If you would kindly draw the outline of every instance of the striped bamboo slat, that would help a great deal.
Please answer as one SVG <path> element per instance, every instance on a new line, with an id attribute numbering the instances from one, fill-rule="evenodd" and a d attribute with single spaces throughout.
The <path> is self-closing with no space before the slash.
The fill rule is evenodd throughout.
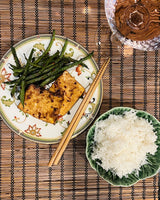
<path id="1" fill-rule="evenodd" d="M 115 43 L 110 40 L 111 32 L 106 19 L 104 8 L 104 1 L 100 0 L 36 0 L 32 1 L 22 0 L 0 0 L 0 59 L 10 47 L 12 45 L 23 39 L 36 34 L 51 33 L 53 28 L 56 30 L 56 34 L 63 35 L 76 41 L 86 48 L 90 52 L 94 49 L 94 58 L 100 67 L 109 55 L 111 59 L 108 69 L 103 76 L 104 95 L 102 105 L 97 117 L 107 110 L 116 106 L 127 106 L 148 111 L 157 118 L 160 119 L 160 73 L 159 68 L 160 64 L 159 51 L 147 52 L 132 49 L 125 46 L 118 48 Z M 124 199 L 139 200 L 143 199 L 148 200 L 160 198 L 159 188 L 160 184 L 159 175 L 140 181 L 132 187 L 115 187 L 109 184 L 99 177 L 90 166 L 85 156 L 86 138 L 87 130 L 71 141 L 61 159 L 59 165 L 48 169 L 47 164 L 57 145 L 36 144 L 27 140 L 23 139 L 11 131 L 0 118 L 0 199 L 5 200 L 13 199 L 18 200 L 48 199 L 61 200 L 68 200 L 72 199 L 81 200 L 92 200 L 96 199 L 104 200 L 108 199 L 113 200 Z"/>

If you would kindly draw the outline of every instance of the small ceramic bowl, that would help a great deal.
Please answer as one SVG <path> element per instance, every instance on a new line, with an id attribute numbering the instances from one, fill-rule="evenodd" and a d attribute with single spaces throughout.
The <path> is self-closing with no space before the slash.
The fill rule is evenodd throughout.
<path id="1" fill-rule="evenodd" d="M 160 122 L 154 117 L 148 113 L 140 110 L 136 110 L 131 108 L 125 107 L 116 107 L 103 114 L 98 118 L 90 129 L 87 136 L 86 141 L 86 155 L 89 162 L 92 168 L 105 180 L 111 184 L 117 186 L 130 186 L 143 179 L 154 176 L 158 171 L 160 167 Z M 111 114 L 114 115 L 124 116 L 125 113 L 131 111 L 135 112 L 137 117 L 145 119 L 152 127 L 153 125 L 153 129 L 152 129 L 156 136 L 156 141 L 154 141 L 157 147 L 155 152 L 153 155 L 149 153 L 146 154 L 146 158 L 147 162 L 140 167 L 138 171 L 138 173 L 134 171 L 126 176 L 122 176 L 121 178 L 114 173 L 112 169 L 108 169 L 108 171 L 105 170 L 101 165 L 102 162 L 98 159 L 93 158 L 94 147 L 97 145 L 95 140 L 94 138 L 96 125 L 99 121 L 107 119 Z"/>

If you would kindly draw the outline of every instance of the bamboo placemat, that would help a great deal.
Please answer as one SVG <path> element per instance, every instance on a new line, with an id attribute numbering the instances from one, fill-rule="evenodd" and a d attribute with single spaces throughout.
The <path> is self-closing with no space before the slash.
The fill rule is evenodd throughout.
<path id="1" fill-rule="evenodd" d="M 100 0 L 37 0 L 0 0 L 0 59 L 10 47 L 12 45 L 23 39 L 36 34 L 51 33 L 53 28 L 56 30 L 56 34 L 63 35 L 76 41 L 82 45 L 90 52 L 94 50 L 94 57 L 100 67 L 108 55 L 111 59 L 108 71 L 103 75 L 104 93 L 102 105 L 97 117 L 104 112 L 113 107 L 118 106 L 127 106 L 148 111 L 160 120 L 160 74 L 159 67 L 160 63 L 159 56 L 159 51 L 147 52 L 136 50 L 122 46 L 119 49 L 114 42 L 111 42 L 111 33 L 105 16 L 104 7 L 104 2 Z M 115 187 L 109 184 L 99 177 L 91 167 L 86 159 L 85 154 L 86 138 L 87 130 L 71 141 L 61 160 L 60 164 L 51 168 L 47 168 L 47 164 L 57 145 L 37 144 L 21 138 L 10 130 L 1 119 L 0 122 L 0 199 L 13 199 L 17 200 L 26 199 L 48 199 L 61 200 L 74 199 L 78 200 L 111 199 L 130 199 L 134 200 L 139 199 L 160 199 L 159 188 L 160 183 L 158 175 L 139 182 L 131 187 Z"/>

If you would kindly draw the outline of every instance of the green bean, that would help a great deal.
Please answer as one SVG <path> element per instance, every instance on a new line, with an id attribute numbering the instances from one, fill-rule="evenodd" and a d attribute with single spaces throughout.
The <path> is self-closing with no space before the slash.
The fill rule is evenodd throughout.
<path id="1" fill-rule="evenodd" d="M 77 60 L 70 57 L 66 57 L 71 61 L 69 62 L 76 62 Z M 88 67 L 85 63 L 81 63 L 82 66 L 88 69 L 90 69 Z"/>
<path id="2" fill-rule="evenodd" d="M 38 68 L 42 68 L 42 66 L 33 62 L 30 61 L 29 64 L 34 67 Z"/>
<path id="3" fill-rule="evenodd" d="M 48 63 L 52 61 L 52 64 L 49 65 L 53 65 L 54 63 L 53 62 L 54 58 L 55 58 L 59 55 L 59 51 L 58 51 L 52 56 L 48 57 L 48 60 L 44 62 L 47 63 L 43 66 L 39 65 L 41 64 L 37 64 L 35 63 L 30 61 L 30 63 L 29 61 L 30 65 L 32 65 L 34 67 L 39 68 L 43 68 L 43 70 L 48 66 L 50 66 L 47 64 L 50 64 Z"/>
<path id="4" fill-rule="evenodd" d="M 13 97 L 17 91 L 17 87 L 21 84 L 22 78 L 21 76 L 18 80 L 17 78 L 16 81 L 11 91 L 11 96 Z"/>
<path id="5" fill-rule="evenodd" d="M 54 62 L 55 61 L 55 57 L 56 59 L 59 55 L 59 50 L 57 50 L 57 52 L 51 56 L 50 56 L 46 62 L 46 63 L 45 67 L 50 64 Z"/>
<path id="6" fill-rule="evenodd" d="M 47 66 L 47 71 L 49 71 L 50 69 L 52 69 L 52 66 L 53 66 L 58 63 L 63 59 L 63 55 L 64 55 L 68 43 L 68 39 L 65 40 L 65 42 L 62 48 L 62 50 L 60 56 L 54 61 L 55 62 L 50 64 L 51 65 L 46 66 L 42 69 L 42 72 L 43 70 L 46 69 Z M 51 67 L 51 68 L 50 68 Z"/>
<path id="7" fill-rule="evenodd" d="M 17 85 L 15 84 L 12 89 L 11 92 L 11 96 L 13 97 L 16 92 Z"/>
<path id="8" fill-rule="evenodd" d="M 23 106 L 24 106 L 25 96 L 25 91 L 27 87 L 31 84 L 38 84 L 41 88 L 57 79 L 64 71 L 72 67 L 80 64 L 85 67 L 88 68 L 86 64 L 82 62 L 88 59 L 93 55 L 93 52 L 87 55 L 79 60 L 76 60 L 72 58 L 67 56 L 66 58 L 65 53 L 68 43 L 68 39 L 66 39 L 62 48 L 61 53 L 58 49 L 53 55 L 49 55 L 49 52 L 55 39 L 55 32 L 54 29 L 49 43 L 46 49 L 42 54 L 42 55 L 37 58 L 33 57 L 34 52 L 34 48 L 31 50 L 28 59 L 24 53 L 24 56 L 26 60 L 26 64 L 22 67 L 16 53 L 16 51 L 14 47 L 11 48 L 12 52 L 16 65 L 14 65 L 10 64 L 10 67 L 13 71 L 13 75 L 18 78 L 14 80 L 6 82 L 10 87 L 11 89 L 11 95 L 14 97 L 15 93 L 19 93 L 17 96 L 20 100 Z"/>
<path id="9" fill-rule="evenodd" d="M 39 70 L 39 68 L 36 68 L 30 65 L 28 70 L 29 70 L 28 76 L 31 74 L 37 73 Z"/>
<path id="10" fill-rule="evenodd" d="M 16 67 L 18 66 L 16 66 L 12 64 L 11 63 L 9 68 L 13 70 L 18 68 Z"/>
<path id="11" fill-rule="evenodd" d="M 17 83 L 20 84 L 20 96 L 19 94 L 20 101 L 24 107 L 25 92 L 25 80 L 29 66 L 29 62 L 31 61 L 34 51 L 34 49 L 32 49 L 30 53 L 28 60 L 27 58 L 27 63 L 26 64 L 22 75 L 20 79 L 19 78 L 20 82 Z M 12 94 L 14 91 L 13 89 L 13 91 Z"/>
<path id="12" fill-rule="evenodd" d="M 11 47 L 11 50 L 16 64 L 17 68 L 21 68 L 21 65 L 19 59 L 18 59 L 16 51 L 14 47 Z"/>
<path id="13" fill-rule="evenodd" d="M 5 84 L 11 85 L 16 83 L 18 79 L 14 79 L 14 80 L 3 82 Z"/>
<path id="14" fill-rule="evenodd" d="M 62 71 L 61 73 L 59 73 L 50 77 L 43 81 L 40 85 L 40 87 L 43 87 L 48 84 L 54 81 L 61 75 L 62 75 Z"/>
<path id="15" fill-rule="evenodd" d="M 62 48 L 61 54 L 60 54 L 59 58 L 62 58 L 63 57 L 68 44 L 68 39 L 66 39 L 64 44 Z"/>
<path id="16" fill-rule="evenodd" d="M 24 72 L 24 68 L 20 67 L 22 68 L 17 68 L 13 70 L 13 71 L 17 73 L 21 73 Z"/>
<path id="17" fill-rule="evenodd" d="M 54 80 L 54 76 L 56 76 L 56 75 L 61 73 L 61 74 L 66 70 L 76 65 L 77 65 L 91 57 L 93 54 L 93 52 L 87 55 L 87 56 L 71 64 L 65 66 L 61 68 L 57 68 L 56 70 L 52 72 L 47 74 L 47 76 L 48 78 L 40 84 L 41 87 L 46 85 L 50 83 L 52 79 L 52 75 L 53 76 L 53 80 Z"/>
<path id="18" fill-rule="evenodd" d="M 54 60 L 54 63 L 51 63 L 50 65 L 46 66 L 43 67 L 42 71 L 44 71 L 46 68 L 47 67 L 47 71 L 49 71 L 50 69 L 52 69 L 52 66 L 53 66 L 61 61 L 64 55 L 65 51 L 67 47 L 67 44 L 68 44 L 68 39 L 66 39 L 61 51 L 62 50 L 60 56 L 56 60 Z M 51 68 L 50 68 L 51 67 Z"/>
<path id="19" fill-rule="evenodd" d="M 43 70 L 40 72 L 46 73 L 56 68 L 57 66 L 59 68 L 65 64 L 68 64 L 69 62 L 68 58 L 64 57 L 61 58 L 56 60 L 55 63 L 51 64 L 46 67 L 47 68 Z"/>
<path id="20" fill-rule="evenodd" d="M 84 61 L 90 58 L 93 54 L 93 52 L 91 52 L 91 53 L 86 56 L 87 57 L 81 58 L 81 59 L 74 62 L 70 64 L 63 67 L 63 69 L 67 69 L 66 70 L 76 65 L 78 65 L 82 63 Z M 60 70 L 61 70 L 61 69 L 60 68 Z"/>
<path id="21" fill-rule="evenodd" d="M 27 71 L 29 66 L 28 67 L 26 66 L 30 64 L 28 63 L 29 64 L 25 64 L 27 65 L 23 67 L 17 68 L 13 65 L 10 65 L 14 67 L 15 68 L 11 70 L 13 70 L 13 75 L 17 77 L 17 76 L 21 76 L 24 72 L 27 73 L 24 71 Z M 30 54 L 30 58 L 27 60 L 31 60 L 33 55 L 34 49 L 32 49 Z"/>
<path id="22" fill-rule="evenodd" d="M 52 70 L 51 69 L 56 67 L 58 63 L 62 61 L 62 58 L 57 58 L 54 62 L 48 65 L 43 67 L 41 71 L 42 72 L 46 71 L 45 72 Z"/>
<path id="23" fill-rule="evenodd" d="M 23 76 L 26 76 L 27 74 L 27 70 L 28 72 L 29 65 L 32 59 L 33 54 L 35 50 L 34 48 L 33 48 L 30 53 L 29 58 L 28 57 L 27 61 L 24 72 Z"/>
<path id="24" fill-rule="evenodd" d="M 13 72 L 13 75 L 16 77 L 20 77 L 21 75 L 21 73 L 17 72 Z"/>
<path id="25" fill-rule="evenodd" d="M 26 80 L 26 85 L 29 85 L 37 82 L 42 81 L 48 77 L 48 74 L 44 74 L 44 75 L 39 76 L 35 78 L 28 80 Z M 50 74 L 49 73 L 49 75 L 50 75 Z"/>
<path id="26" fill-rule="evenodd" d="M 54 69 L 54 68 L 59 67 L 59 68 L 63 66 L 65 63 L 64 61 L 61 62 L 56 64 L 48 65 L 51 66 L 46 68 L 46 69 L 38 71 L 39 72 L 30 75 L 26 77 L 26 80 L 34 79 L 35 78 L 45 74 L 49 72 Z"/>
<path id="27" fill-rule="evenodd" d="M 22 80 L 21 84 L 20 97 L 19 95 L 20 101 L 24 107 L 25 94 L 25 82 L 26 81 Z"/>
<path id="28" fill-rule="evenodd" d="M 37 74 L 38 76 L 35 77 L 31 76 L 33 77 L 29 79 L 29 77 L 28 79 L 29 75 L 26 79 L 27 82 L 26 83 L 27 85 L 32 84 L 37 82 L 42 81 L 46 79 L 51 76 L 55 75 L 57 72 L 57 70 L 50 70 L 49 72 L 41 74 L 39 71 Z M 65 64 L 63 62 L 58 65 L 60 69 L 61 68 L 62 70 L 62 66 Z"/>
<path id="29" fill-rule="evenodd" d="M 26 78 L 27 82 L 27 85 L 33 83 L 44 80 L 45 79 L 50 77 L 48 76 L 51 76 L 57 74 L 66 70 L 72 67 L 81 63 L 89 58 L 93 55 L 93 52 L 89 54 L 85 57 L 75 62 L 68 65 L 63 66 L 64 64 L 63 62 L 58 65 L 60 66 L 53 71 L 50 70 L 48 73 L 42 74 L 39 72 L 36 74 L 36 77 L 35 74 L 31 75 Z"/>
<path id="30" fill-rule="evenodd" d="M 52 63 L 49 65 L 45 67 L 46 69 L 46 67 L 49 68 L 58 63 L 62 60 L 66 49 L 68 43 L 68 39 L 66 39 L 64 45 L 63 45 L 61 53 L 59 57 L 55 60 L 54 59 L 54 63 Z M 48 71 L 50 70 L 48 69 L 47 69 Z M 44 69 L 45 68 L 43 68 L 43 69 Z M 43 70 L 42 69 L 42 71 L 43 71 Z"/>
<path id="31" fill-rule="evenodd" d="M 51 37 L 51 39 L 48 46 L 41 56 L 39 57 L 38 58 L 35 62 L 36 64 L 40 62 L 43 57 L 49 52 L 52 45 L 55 39 L 55 31 L 54 29 Z"/>

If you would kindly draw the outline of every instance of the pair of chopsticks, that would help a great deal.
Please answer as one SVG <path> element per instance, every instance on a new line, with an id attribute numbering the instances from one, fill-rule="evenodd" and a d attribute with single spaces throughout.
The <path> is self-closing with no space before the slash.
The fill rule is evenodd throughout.
<path id="1" fill-rule="evenodd" d="M 87 107 L 89 102 L 95 91 L 104 73 L 107 66 L 108 66 L 110 59 L 108 58 L 107 60 L 100 69 L 92 83 L 88 91 L 79 107 L 72 120 L 66 131 L 63 136 L 56 150 L 50 160 L 48 164 L 49 168 L 50 166 L 51 168 L 52 164 L 56 165 L 58 164 L 60 159 L 61 159 L 62 155 L 66 148 L 77 126 L 81 118 Z"/>

